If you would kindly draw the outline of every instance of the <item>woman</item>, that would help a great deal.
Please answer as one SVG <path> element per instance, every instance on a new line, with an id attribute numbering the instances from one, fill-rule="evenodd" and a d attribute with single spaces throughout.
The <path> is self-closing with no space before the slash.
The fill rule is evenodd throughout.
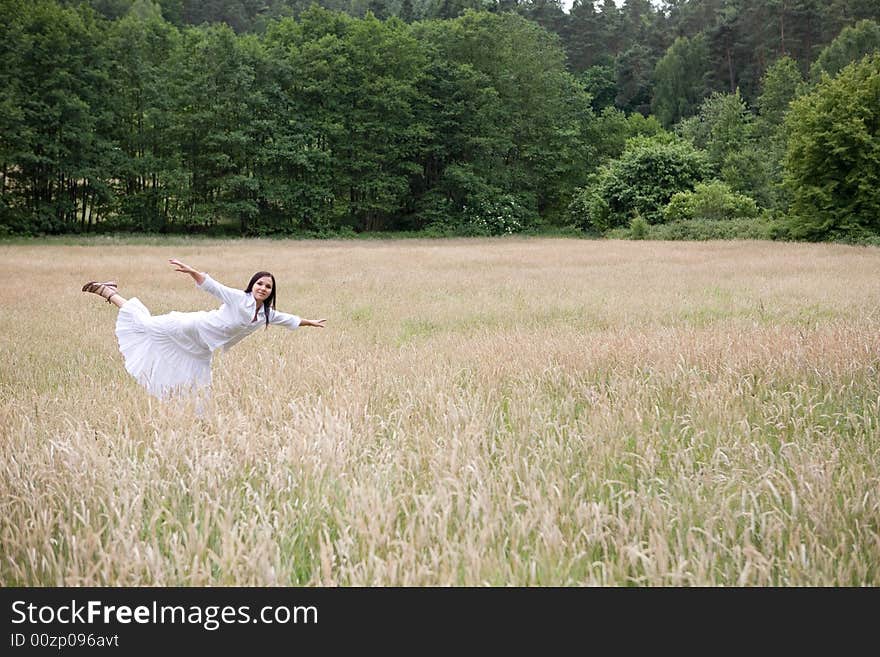
<path id="1" fill-rule="evenodd" d="M 300 326 L 324 327 L 326 319 L 311 320 L 275 311 L 276 288 L 274 275 L 264 271 L 255 273 L 244 291 L 229 288 L 176 259 L 170 259 L 176 271 L 189 274 L 199 288 L 217 297 L 223 304 L 213 311 L 175 312 L 153 317 L 137 297 L 126 299 L 119 294 L 116 283 L 90 281 L 83 286 L 83 291 L 97 294 L 120 309 L 116 324 L 116 333 L 127 371 L 154 396 L 163 399 L 173 395 L 207 391 L 211 382 L 211 360 L 213 351 L 221 347 L 226 350 L 262 326 L 274 324 L 294 329 Z"/>

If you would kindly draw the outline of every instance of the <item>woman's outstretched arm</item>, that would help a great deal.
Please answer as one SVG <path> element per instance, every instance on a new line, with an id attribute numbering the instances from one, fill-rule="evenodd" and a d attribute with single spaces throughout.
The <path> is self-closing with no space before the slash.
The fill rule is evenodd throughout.
<path id="1" fill-rule="evenodd" d="M 325 327 L 326 318 L 317 320 L 301 318 L 299 316 L 272 310 L 270 316 L 270 323 L 274 325 L 279 325 L 291 329 L 295 329 L 301 326 L 308 326 L 321 328 Z"/>
<path id="2" fill-rule="evenodd" d="M 237 307 L 242 313 L 253 313 L 254 299 L 242 291 L 230 288 L 219 283 L 208 274 L 204 272 L 200 272 L 176 259 L 169 259 L 170 263 L 175 266 L 175 270 L 191 276 L 199 289 L 207 292 L 229 306 Z"/>
<path id="3" fill-rule="evenodd" d="M 169 263 L 174 266 L 176 271 L 188 274 L 193 278 L 197 285 L 202 285 L 205 280 L 205 275 L 201 272 L 198 271 L 176 259 L 169 259 Z"/>

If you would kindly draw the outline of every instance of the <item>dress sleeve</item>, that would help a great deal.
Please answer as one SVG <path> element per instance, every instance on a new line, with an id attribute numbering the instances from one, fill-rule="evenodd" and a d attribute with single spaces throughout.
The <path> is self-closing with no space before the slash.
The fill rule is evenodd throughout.
<path id="1" fill-rule="evenodd" d="M 204 280 L 201 285 L 197 284 L 197 287 L 213 295 L 229 306 L 241 306 L 245 305 L 248 295 L 242 291 L 225 286 L 217 282 L 209 274 L 204 274 Z"/>
<path id="2" fill-rule="evenodd" d="M 272 311 L 270 317 L 270 324 L 283 326 L 289 329 L 295 329 L 299 327 L 302 319 L 298 316 L 276 311 Z"/>

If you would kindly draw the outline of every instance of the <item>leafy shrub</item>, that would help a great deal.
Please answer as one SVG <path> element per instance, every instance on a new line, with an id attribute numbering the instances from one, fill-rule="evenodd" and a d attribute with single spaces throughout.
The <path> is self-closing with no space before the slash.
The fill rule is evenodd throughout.
<path id="1" fill-rule="evenodd" d="M 758 214 L 758 208 L 754 200 L 747 196 L 735 192 L 725 183 L 718 181 L 713 181 L 706 183 L 700 183 L 696 185 L 693 191 L 679 192 L 673 196 L 664 211 L 664 217 L 667 222 L 701 219 L 714 221 L 741 218 L 755 218 Z"/>
<path id="2" fill-rule="evenodd" d="M 33 222 L 28 219 L 26 213 L 15 207 L 10 206 L 4 198 L 0 197 L 0 237 L 4 237 L 16 235 L 23 236 L 31 236 L 35 231 L 35 226 Z"/>
<path id="3" fill-rule="evenodd" d="M 534 230 L 540 231 L 541 227 L 537 213 L 530 209 L 528 199 L 486 188 L 470 195 L 463 205 L 457 207 L 453 201 L 438 194 L 432 195 L 433 202 L 429 204 L 422 204 L 416 223 L 426 235 L 439 237 L 466 236 L 490 236 L 507 235 Z"/>
<path id="4" fill-rule="evenodd" d="M 569 206 L 570 219 L 586 228 L 603 232 L 619 226 L 626 226 L 634 215 L 639 214 L 649 225 L 664 221 L 663 210 L 675 193 L 690 190 L 708 175 L 709 167 L 705 154 L 696 150 L 688 143 L 681 141 L 663 143 L 648 139 L 635 139 L 630 141 L 621 157 L 605 165 L 592 177 L 588 186 L 577 191 Z"/>
<path id="5" fill-rule="evenodd" d="M 630 238 L 636 240 L 641 240 L 647 237 L 649 229 L 648 223 L 640 215 L 636 215 L 630 222 Z"/>
<path id="6" fill-rule="evenodd" d="M 776 238 L 775 225 L 769 218 L 764 217 L 715 220 L 706 219 L 684 220 L 676 221 L 661 225 L 651 227 L 648 237 L 655 240 L 722 240 L 743 239 L 768 240 Z"/>
<path id="7" fill-rule="evenodd" d="M 462 213 L 465 221 L 464 229 L 466 233 L 474 235 L 489 235 L 493 236 L 518 233 L 529 227 L 536 217 L 517 198 L 508 193 L 497 197 L 479 199 L 477 206 L 465 206 Z"/>

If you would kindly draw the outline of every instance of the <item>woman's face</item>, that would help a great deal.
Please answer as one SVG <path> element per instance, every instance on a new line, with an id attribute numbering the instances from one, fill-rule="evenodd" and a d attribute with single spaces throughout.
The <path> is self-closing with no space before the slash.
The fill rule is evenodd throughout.
<path id="1" fill-rule="evenodd" d="M 252 293 L 255 299 L 261 302 L 263 302 L 271 295 L 273 287 L 271 277 L 267 276 L 264 276 L 256 280 L 252 288 Z"/>

